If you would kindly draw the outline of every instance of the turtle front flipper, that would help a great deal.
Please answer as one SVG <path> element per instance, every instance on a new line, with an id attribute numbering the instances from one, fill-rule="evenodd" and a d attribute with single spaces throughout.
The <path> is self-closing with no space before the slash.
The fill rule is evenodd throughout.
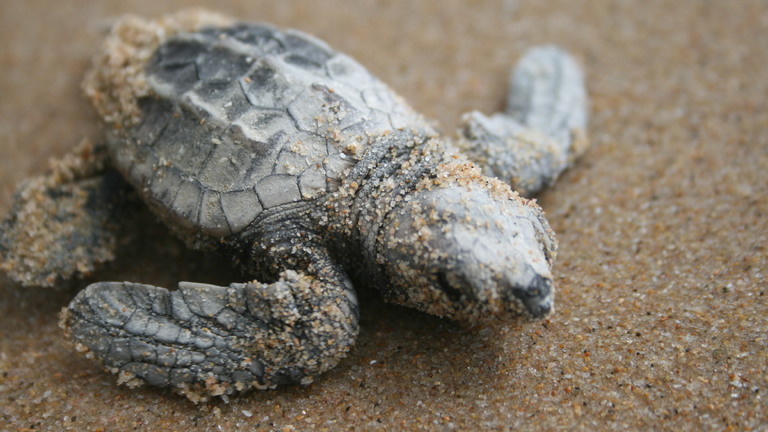
<path id="1" fill-rule="evenodd" d="M 344 356 L 356 338 L 358 330 L 358 308 L 355 294 L 345 274 L 331 265 L 321 269 L 311 267 L 308 273 L 284 270 L 277 281 L 268 284 L 259 282 L 233 283 L 228 287 L 182 282 L 176 292 L 148 285 L 125 282 L 108 282 L 93 284 L 80 293 L 62 313 L 62 325 L 81 350 L 98 359 L 112 372 L 119 374 L 119 382 L 131 385 L 145 384 L 171 388 L 195 402 L 208 400 L 210 396 L 229 395 L 254 388 L 265 389 L 288 383 L 308 384 L 321 373 L 335 366 Z"/>
<path id="2" fill-rule="evenodd" d="M 125 210 L 133 195 L 128 186 L 116 171 L 105 168 L 107 158 L 105 148 L 85 141 L 61 159 L 51 161 L 49 172 L 20 184 L 17 188 L 11 210 L 0 224 L 0 269 L 21 284 L 28 286 L 52 286 L 60 281 L 90 273 L 100 264 L 113 259 L 119 233 L 125 219 Z"/>
<path id="3" fill-rule="evenodd" d="M 476 111 L 465 114 L 460 132 L 460 150 L 487 175 L 502 179 L 523 195 L 529 196 L 554 183 L 557 178 L 588 146 L 585 132 L 588 114 L 587 99 L 582 70 L 567 53 L 553 46 L 545 46 L 532 49 L 526 53 L 513 71 L 505 112 L 488 116 Z"/>

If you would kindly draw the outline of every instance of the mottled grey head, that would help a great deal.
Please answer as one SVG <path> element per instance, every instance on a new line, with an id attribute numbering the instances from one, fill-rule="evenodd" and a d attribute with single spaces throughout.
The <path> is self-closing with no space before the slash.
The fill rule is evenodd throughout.
<path id="1" fill-rule="evenodd" d="M 420 309 L 436 315 L 471 320 L 490 315 L 525 315 L 536 318 L 546 316 L 553 308 L 554 289 L 550 268 L 556 247 L 554 236 L 535 203 L 522 199 L 495 180 L 477 177 L 459 179 L 422 187 L 388 215 L 385 229 L 379 243 L 379 264 L 393 287 L 384 294 L 391 301 Z"/>

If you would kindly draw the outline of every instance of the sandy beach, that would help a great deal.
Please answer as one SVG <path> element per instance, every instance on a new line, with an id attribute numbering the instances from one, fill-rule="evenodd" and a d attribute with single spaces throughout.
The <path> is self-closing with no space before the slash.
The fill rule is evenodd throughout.
<path id="1" fill-rule="evenodd" d="M 180 279 L 224 284 L 242 276 L 224 259 L 188 251 L 161 226 L 149 222 L 110 266 L 62 289 L 26 288 L 0 275 L 0 431 L 34 431 L 458 430 L 768 430 L 768 51 L 768 3 L 758 0 L 731 2 L 685 0 L 619 1 L 358 1 L 219 1 L 201 1 L 198 5 L 246 20 L 263 21 L 312 33 L 361 62 L 450 135 L 464 112 L 475 109 L 489 113 L 503 108 L 508 71 L 527 47 L 553 43 L 568 49 L 585 69 L 591 102 L 590 149 L 556 185 L 538 198 L 561 242 L 556 265 L 557 311 L 546 320 L 503 322 L 475 326 L 461 325 L 381 302 L 374 292 L 361 292 L 362 321 L 359 342 L 344 361 L 309 387 L 296 386 L 197 405 L 169 392 L 152 388 L 130 389 L 73 350 L 58 327 L 58 313 L 89 281 L 132 280 L 173 288 Z M 8 212 L 16 182 L 44 171 L 49 158 L 61 156 L 84 137 L 99 140 L 97 117 L 81 94 L 80 82 L 111 20 L 124 13 L 154 16 L 181 8 L 186 1 L 6 1 L 0 4 L 0 212 Z"/>

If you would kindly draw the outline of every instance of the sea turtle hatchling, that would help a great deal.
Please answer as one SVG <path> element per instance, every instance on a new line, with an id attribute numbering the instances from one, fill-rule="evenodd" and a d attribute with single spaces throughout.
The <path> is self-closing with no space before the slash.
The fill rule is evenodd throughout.
<path id="1" fill-rule="evenodd" d="M 586 99 L 581 71 L 569 56 L 553 46 L 531 49 L 514 69 L 506 112 L 488 117 L 476 112 L 465 115 L 457 140 L 447 140 L 388 87 L 352 59 L 307 34 L 260 24 L 236 23 L 210 12 L 188 11 L 149 21 L 131 16 L 116 21 L 83 86 L 105 125 L 105 145 L 84 144 L 53 166 L 52 172 L 20 185 L 0 237 L 3 270 L 24 285 L 53 285 L 57 281 L 90 272 L 98 263 L 111 259 L 131 195 L 126 182 L 165 224 L 192 247 L 216 250 L 234 258 L 255 280 L 223 287 L 182 281 L 176 291 L 134 282 L 99 282 L 84 288 L 62 313 L 62 325 L 81 351 L 100 361 L 124 383 L 169 387 L 194 400 L 293 383 L 306 384 L 338 363 L 354 343 L 358 330 L 359 309 L 353 284 L 375 286 L 385 300 L 451 319 L 476 320 L 486 316 L 546 316 L 553 308 L 552 266 L 557 242 L 537 203 L 525 198 L 551 183 L 585 149 Z"/>

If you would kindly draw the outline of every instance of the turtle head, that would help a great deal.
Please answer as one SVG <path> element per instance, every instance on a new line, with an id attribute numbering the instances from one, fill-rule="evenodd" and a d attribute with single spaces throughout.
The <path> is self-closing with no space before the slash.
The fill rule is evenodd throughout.
<path id="1" fill-rule="evenodd" d="M 551 272 L 556 246 L 554 235 L 535 202 L 521 198 L 506 185 L 494 179 L 473 175 L 464 177 L 446 176 L 444 181 L 427 180 L 388 214 L 377 244 L 377 263 L 389 282 L 383 292 L 388 301 L 412 307 L 437 315 L 456 319 L 473 320 L 486 316 L 523 315 L 535 318 L 546 316 L 553 308 L 554 289 Z"/>

